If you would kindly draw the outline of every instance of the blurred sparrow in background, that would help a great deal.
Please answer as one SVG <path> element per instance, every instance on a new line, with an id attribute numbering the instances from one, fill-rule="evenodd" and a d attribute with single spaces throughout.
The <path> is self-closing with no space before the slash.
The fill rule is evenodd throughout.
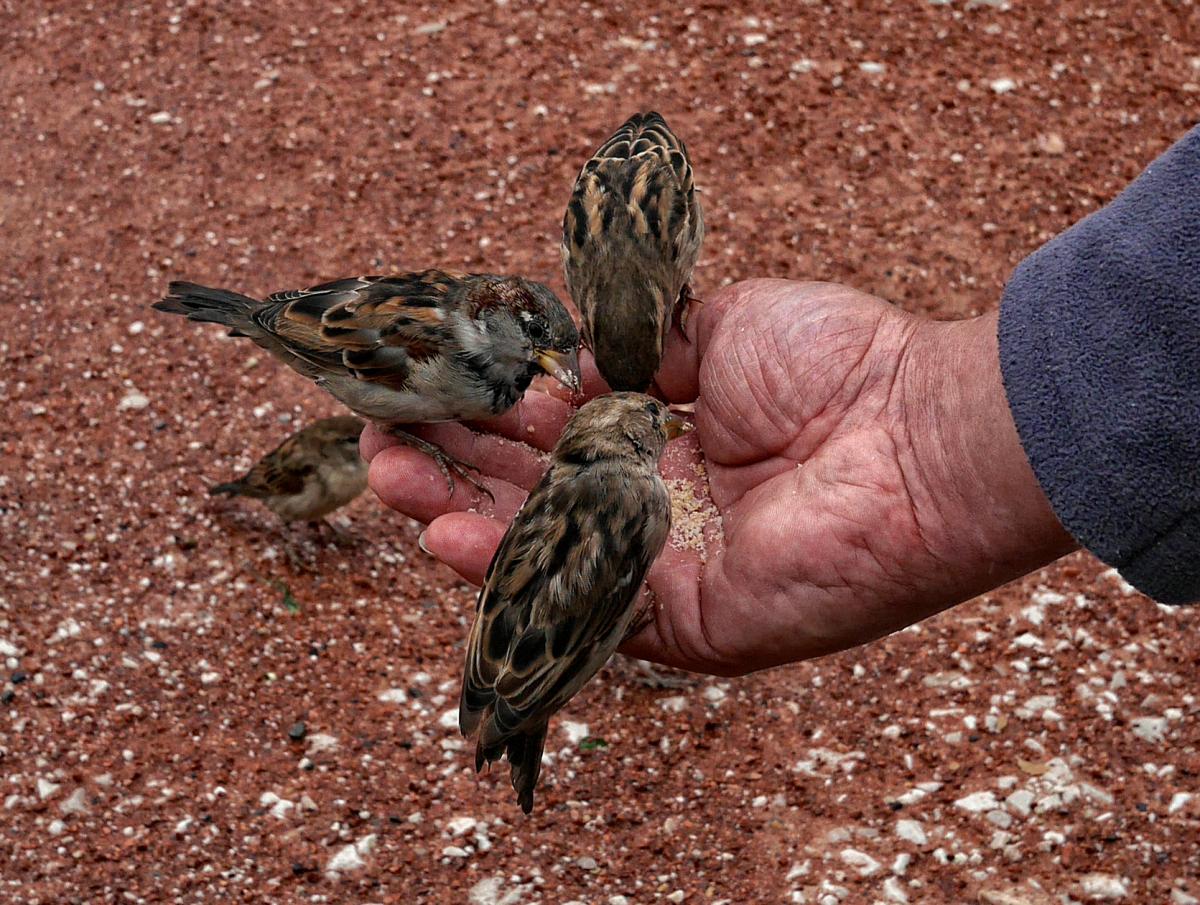
<path id="1" fill-rule="evenodd" d="M 565 307 L 548 287 L 522 278 L 428 270 L 385 277 L 371 276 L 334 281 L 303 290 L 278 292 L 261 301 L 230 291 L 173 281 L 168 296 L 153 306 L 158 310 L 230 327 L 230 336 L 245 336 L 302 375 L 309 377 L 356 413 L 377 423 L 396 437 L 434 458 L 453 489 L 452 472 L 488 494 L 488 490 L 468 473 L 469 466 L 401 428 L 408 424 L 488 418 L 506 411 L 521 398 L 535 375 L 543 371 L 573 390 L 579 390 L 578 333 Z"/>
<path id="2" fill-rule="evenodd" d="M 646 571 L 663 549 L 671 524 L 670 498 L 657 466 L 666 442 L 686 430 L 688 425 L 659 401 L 639 393 L 618 393 L 593 399 L 571 417 L 551 455 L 551 465 L 514 518 L 492 560 L 480 595 L 470 636 L 459 710 L 460 728 L 465 736 L 477 730 L 476 770 L 507 753 L 513 786 L 523 811 L 531 812 L 549 718 L 572 698 L 607 661 L 621 641 L 636 627 L 635 605 Z"/>
<path id="3" fill-rule="evenodd" d="M 366 488 L 368 466 L 359 453 L 359 439 L 364 423 L 350 415 L 317 420 L 291 436 L 264 457 L 238 480 L 209 487 L 209 494 L 243 496 L 260 500 L 286 524 L 296 521 L 323 521 L 325 516 L 354 500 Z"/>
<path id="4" fill-rule="evenodd" d="M 678 310 L 682 332 L 692 297 L 688 283 L 705 234 L 702 214 L 686 149 L 657 112 L 632 116 L 585 164 L 577 179 L 564 217 L 562 251 L 566 283 L 583 319 L 583 343 L 592 349 L 600 373 L 614 390 L 647 390 L 660 365 L 665 340 Z"/>

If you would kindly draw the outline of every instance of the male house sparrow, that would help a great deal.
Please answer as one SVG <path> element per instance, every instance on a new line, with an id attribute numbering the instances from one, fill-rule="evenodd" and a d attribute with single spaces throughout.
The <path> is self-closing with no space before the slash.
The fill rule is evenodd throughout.
<path id="1" fill-rule="evenodd" d="M 295 521 L 317 521 L 356 498 L 366 488 L 368 466 L 359 453 L 359 439 L 364 423 L 351 415 L 320 419 L 295 433 L 266 455 L 242 477 L 234 481 L 211 486 L 209 494 L 239 495 L 260 500 L 286 524 Z"/>
<path id="2" fill-rule="evenodd" d="M 579 388 L 578 332 L 562 303 L 547 286 L 518 277 L 427 270 L 396 275 L 348 278 L 296 291 L 277 292 L 262 302 L 234 292 L 183 282 L 171 282 L 168 296 L 152 306 L 159 310 L 230 327 L 230 336 L 246 336 L 299 373 L 310 378 L 356 413 L 434 458 L 453 489 L 451 471 L 486 492 L 465 470 L 470 467 L 400 428 L 406 424 L 487 418 L 504 412 L 520 399 L 536 374 L 544 371 L 575 391 Z"/>
<path id="3" fill-rule="evenodd" d="M 583 318 L 583 342 L 592 349 L 600 373 L 614 390 L 646 390 L 658 369 L 676 309 L 684 324 L 691 296 L 688 281 L 698 257 L 704 233 L 703 219 L 686 148 L 658 113 L 652 112 L 632 116 L 586 163 L 578 176 L 565 214 L 561 249 L 567 286 Z"/>
<path id="4" fill-rule="evenodd" d="M 553 452 L 550 467 L 513 520 L 494 555 L 478 599 L 476 616 L 470 633 L 459 711 L 460 729 L 465 736 L 477 730 L 476 770 L 507 753 L 513 785 L 524 813 L 531 813 L 549 719 L 591 679 L 635 625 L 635 602 L 645 574 L 663 548 L 670 529 L 670 500 L 657 463 L 667 441 L 685 431 L 688 425 L 659 401 L 636 392 L 601 396 L 584 405 L 568 422 Z"/>

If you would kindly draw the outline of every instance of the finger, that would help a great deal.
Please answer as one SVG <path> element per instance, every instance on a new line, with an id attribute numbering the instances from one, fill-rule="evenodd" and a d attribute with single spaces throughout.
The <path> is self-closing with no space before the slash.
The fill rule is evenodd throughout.
<path id="1" fill-rule="evenodd" d="M 450 456 L 473 465 L 485 476 L 499 479 L 529 491 L 540 479 L 548 464 L 547 456 L 531 447 L 493 434 L 476 432 L 462 424 L 447 423 L 414 427 L 412 432 L 423 439 L 435 444 Z"/>
<path id="2" fill-rule="evenodd" d="M 527 393 L 521 401 L 500 416 L 471 423 L 484 431 L 492 432 L 508 439 L 531 445 L 544 452 L 552 449 L 567 421 L 575 410 L 569 402 L 548 393 L 534 390 Z"/>
<path id="3" fill-rule="evenodd" d="M 494 502 L 467 481 L 457 476 L 453 477 L 454 488 L 451 494 L 445 475 L 435 462 L 423 453 L 406 446 L 393 446 L 380 451 L 372 461 L 368 474 L 369 486 L 385 505 L 421 522 L 428 523 L 449 512 L 472 510 L 508 519 L 518 510 L 527 495 L 525 490 L 499 478 L 484 476 L 482 482 L 495 497 Z"/>
<path id="4" fill-rule="evenodd" d="M 700 348 L 693 335 L 686 341 L 677 323 L 668 334 L 660 368 L 656 375 L 655 382 L 664 399 L 670 402 L 690 402 L 699 396 L 699 374 Z M 689 334 L 695 334 L 697 317 L 693 317 L 688 324 Z"/>
<path id="5" fill-rule="evenodd" d="M 507 527 L 507 523 L 478 514 L 457 512 L 444 515 L 434 520 L 421 536 L 421 542 L 426 551 L 450 567 L 464 579 L 476 585 L 482 585 L 487 569 Z"/>
<path id="6" fill-rule="evenodd" d="M 647 580 L 654 609 L 649 623 L 636 635 L 624 642 L 619 649 L 622 653 L 681 669 L 711 674 L 720 665 L 697 655 L 697 648 L 691 640 L 702 633 L 696 617 L 699 612 L 698 599 L 702 568 L 701 560 L 694 551 L 687 551 L 668 546 L 652 567 Z"/>
<path id="7" fill-rule="evenodd" d="M 381 450 L 397 444 L 398 440 L 384 432 L 373 423 L 368 423 L 360 438 L 360 454 L 364 460 L 370 463 Z"/>

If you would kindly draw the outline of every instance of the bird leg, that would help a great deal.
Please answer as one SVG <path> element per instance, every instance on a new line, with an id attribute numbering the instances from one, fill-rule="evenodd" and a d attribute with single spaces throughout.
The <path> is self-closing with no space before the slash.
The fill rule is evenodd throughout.
<path id="1" fill-rule="evenodd" d="M 691 303 L 702 304 L 704 303 L 692 294 L 690 284 L 685 283 L 676 302 L 674 314 L 685 341 L 690 345 L 691 341 L 687 334 L 686 327 L 690 317 Z"/>
<path id="2" fill-rule="evenodd" d="M 660 669 L 647 661 L 629 657 L 621 657 L 621 662 L 624 672 L 637 684 L 654 689 L 679 689 L 693 687 L 697 680 L 685 672 L 667 667 Z"/>
<path id="3" fill-rule="evenodd" d="M 460 478 L 488 497 L 494 504 L 495 500 L 494 494 L 481 482 L 474 477 L 471 472 L 480 472 L 478 468 L 447 453 L 438 446 L 413 435 L 394 425 L 388 429 L 388 433 L 405 444 L 427 455 L 435 461 L 446 480 L 450 494 L 453 494 L 455 486 L 454 477 Z"/>

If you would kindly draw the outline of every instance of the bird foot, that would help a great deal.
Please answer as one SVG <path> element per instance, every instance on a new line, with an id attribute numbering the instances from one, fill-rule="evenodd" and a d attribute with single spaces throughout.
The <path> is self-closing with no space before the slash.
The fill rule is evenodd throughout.
<path id="1" fill-rule="evenodd" d="M 690 319 L 692 303 L 703 305 L 703 301 L 693 295 L 690 284 L 685 284 L 682 288 L 675 306 L 675 316 L 685 342 L 692 344 L 687 332 L 687 325 Z"/>
<path id="2" fill-rule="evenodd" d="M 494 503 L 495 499 L 494 494 L 480 481 L 473 476 L 471 472 L 480 473 L 478 468 L 447 453 L 437 445 L 424 440 L 396 427 L 388 428 L 388 433 L 407 445 L 427 455 L 435 461 L 446 480 L 449 492 L 452 496 L 455 488 L 454 478 L 456 477 L 464 481 L 485 495 Z"/>

